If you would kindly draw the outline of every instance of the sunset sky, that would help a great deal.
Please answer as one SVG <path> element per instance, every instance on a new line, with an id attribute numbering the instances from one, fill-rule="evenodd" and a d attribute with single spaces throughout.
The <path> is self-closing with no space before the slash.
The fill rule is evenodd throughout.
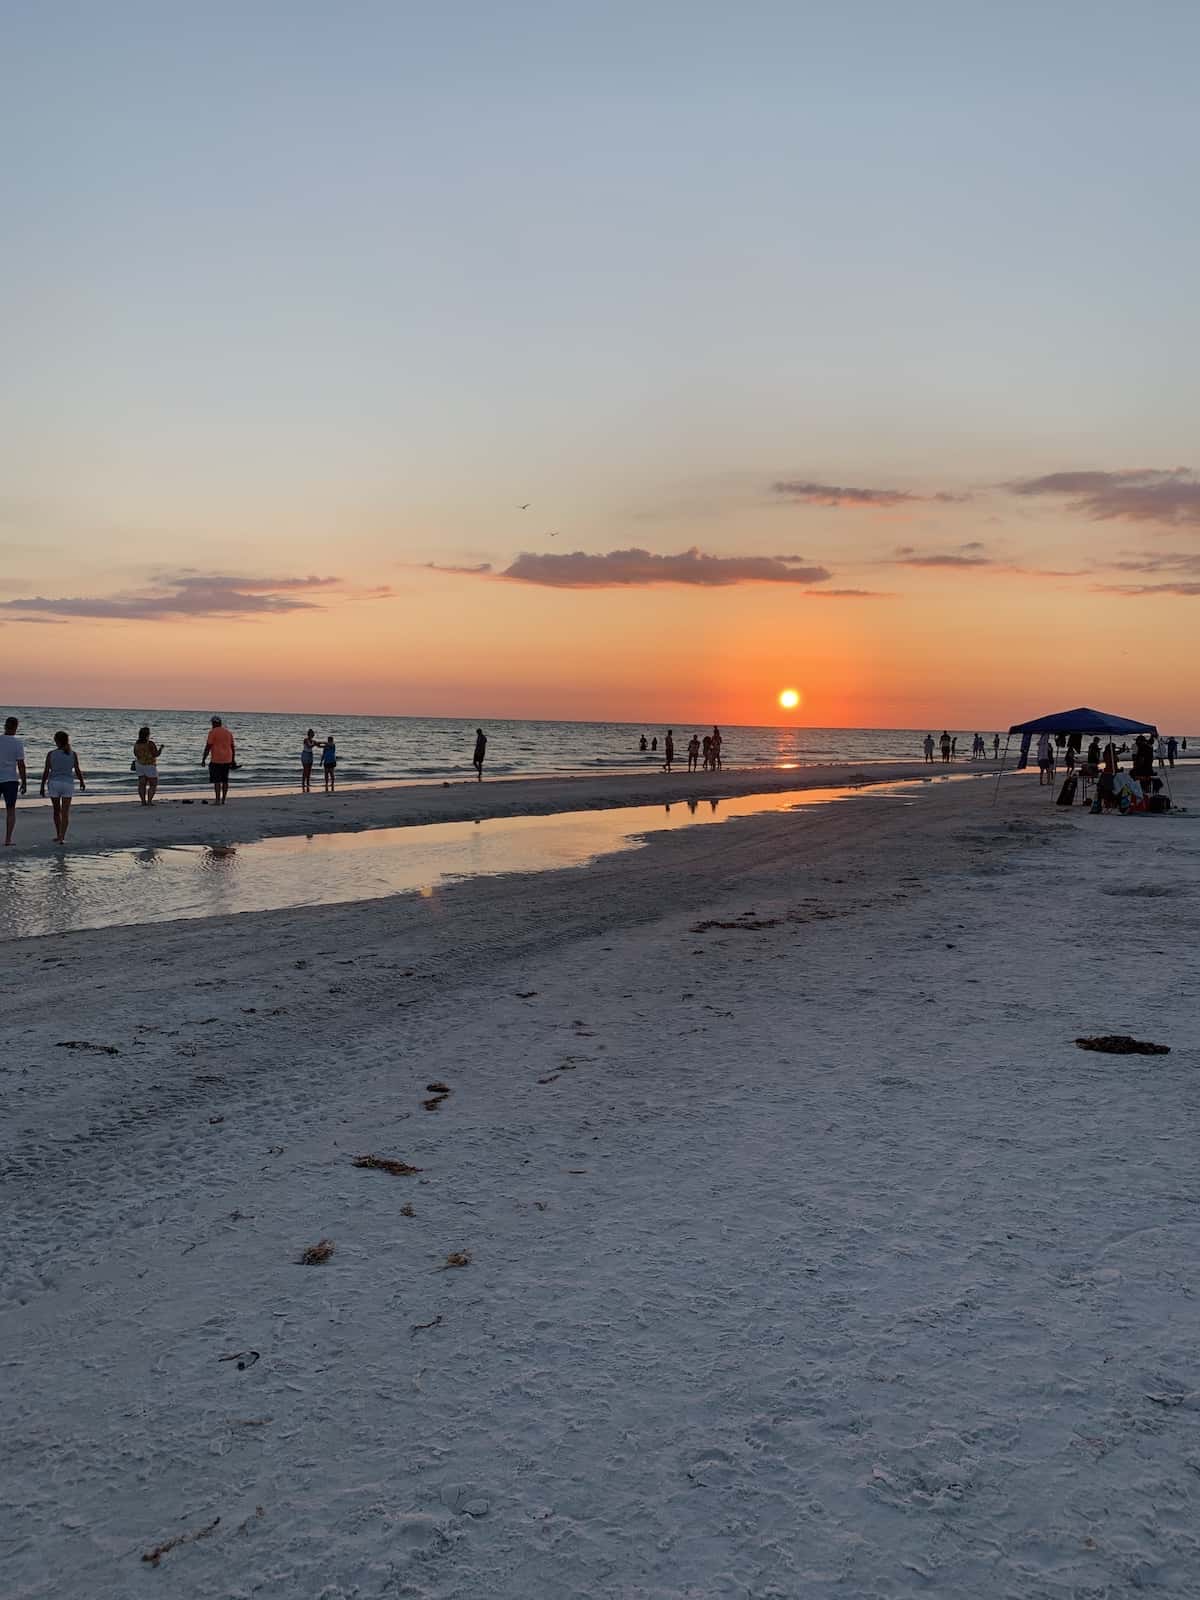
<path id="1" fill-rule="evenodd" d="M 1198 730 L 1195 637 L 1200 625 L 1200 378 L 1197 360 L 1200 8 L 1179 0 L 1021 4 L 685 0 L 408 3 L 50 4 L 7 8 L 0 124 L 5 138 L 4 375 L 0 401 L 0 617 L 7 702 L 739 722 L 779 721 L 778 690 L 801 689 L 800 724 L 989 727 L 1081 702 Z"/>

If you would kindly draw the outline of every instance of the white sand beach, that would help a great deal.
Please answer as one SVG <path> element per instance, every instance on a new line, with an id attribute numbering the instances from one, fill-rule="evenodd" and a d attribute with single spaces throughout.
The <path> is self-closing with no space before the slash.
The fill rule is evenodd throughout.
<path id="1" fill-rule="evenodd" d="M 961 1596 L 1050 1600 L 1199 1592 L 1200 1011 L 1194 953 L 1200 931 L 1200 814 L 1121 818 L 1058 810 L 1031 777 L 1001 785 L 929 783 L 908 803 L 865 794 L 819 809 L 676 832 L 578 870 L 462 882 L 421 896 L 13 941 L 2 952 L 5 1249 L 0 1263 L 2 1588 L 14 1600 L 277 1597 L 541 1600 Z M 529 795 L 520 784 L 338 796 L 325 825 L 364 827 L 474 815 L 466 807 L 639 803 L 650 780 L 568 780 Z M 75 847 L 137 843 L 148 822 L 172 837 L 250 838 L 298 830 L 299 797 L 208 808 L 201 835 L 183 807 L 79 806 Z M 1075 1036 L 1112 1032 L 1169 1044 L 1166 1056 L 1110 1056 L 1077 1049 Z M 352 1165 L 367 1153 L 419 1168 L 406 1176 Z M 1176 797 L 1200 810 L 1200 779 L 1177 772 Z M 298 1265 L 302 1248 L 332 1241 L 325 1264 Z"/>

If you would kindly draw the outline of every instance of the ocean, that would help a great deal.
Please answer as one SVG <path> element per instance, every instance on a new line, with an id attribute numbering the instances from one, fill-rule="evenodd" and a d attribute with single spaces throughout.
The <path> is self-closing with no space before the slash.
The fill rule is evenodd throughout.
<path id="1" fill-rule="evenodd" d="M 450 781 L 470 776 L 476 722 L 445 717 L 317 716 L 231 711 L 223 714 L 236 739 L 240 767 L 235 785 L 260 792 L 298 787 L 300 743 L 309 724 L 322 739 L 332 733 L 337 743 L 339 785 Z M 160 763 L 160 794 L 198 792 L 206 782 L 200 759 L 209 725 L 209 715 L 197 711 L 88 708 L 13 707 L 26 747 L 31 784 L 36 784 L 55 729 L 68 730 L 91 793 L 102 795 L 136 794 L 136 780 L 129 768 L 139 725 L 149 722 L 154 739 L 165 747 Z M 638 772 L 659 764 L 664 727 L 621 723 L 511 720 L 488 722 L 487 777 Z M 724 765 L 784 769 L 834 762 L 871 763 L 922 759 L 921 742 L 927 730 L 722 726 Z M 708 729 L 679 720 L 674 723 L 677 761 L 686 762 L 685 744 L 694 730 L 702 736 Z M 957 731 L 960 760 L 968 755 L 974 730 Z M 639 753 L 639 738 L 659 738 L 659 754 Z M 990 744 L 995 729 L 981 729 Z"/>

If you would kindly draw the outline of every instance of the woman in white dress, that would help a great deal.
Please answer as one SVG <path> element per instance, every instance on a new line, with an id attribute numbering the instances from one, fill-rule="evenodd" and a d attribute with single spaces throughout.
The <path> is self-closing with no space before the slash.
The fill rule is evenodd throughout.
<path id="1" fill-rule="evenodd" d="M 80 793 L 86 792 L 86 784 L 75 753 L 70 746 L 69 735 L 63 730 L 54 734 L 55 748 L 48 752 L 42 776 L 40 791 L 42 797 L 50 795 L 56 831 L 56 842 L 65 844 L 72 800 L 77 782 Z"/>

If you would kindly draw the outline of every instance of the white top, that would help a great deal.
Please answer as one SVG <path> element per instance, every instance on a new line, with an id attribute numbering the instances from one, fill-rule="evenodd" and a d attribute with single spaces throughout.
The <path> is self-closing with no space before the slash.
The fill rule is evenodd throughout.
<path id="1" fill-rule="evenodd" d="M 6 734 L 0 734 L 0 782 L 14 782 L 19 780 L 18 762 L 24 760 L 25 752 L 23 741 L 17 736 Z"/>
<path id="2" fill-rule="evenodd" d="M 73 777 L 75 756 L 73 752 L 69 750 L 64 751 L 56 747 L 49 754 L 49 769 L 51 778 L 68 779 Z"/>

